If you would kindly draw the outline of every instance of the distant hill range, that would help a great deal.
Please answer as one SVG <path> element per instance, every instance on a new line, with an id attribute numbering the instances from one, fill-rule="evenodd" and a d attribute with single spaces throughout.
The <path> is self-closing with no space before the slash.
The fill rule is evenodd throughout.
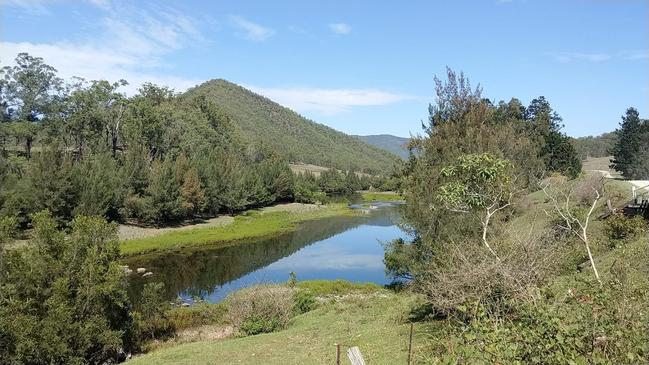
<path id="1" fill-rule="evenodd" d="M 358 135 L 354 135 L 354 137 L 364 142 L 383 149 L 389 151 L 394 154 L 404 159 L 407 159 L 409 155 L 407 148 L 407 143 L 411 139 L 387 134 L 380 134 L 378 135 L 368 135 L 364 136 Z"/>
<path id="2" fill-rule="evenodd" d="M 604 133 L 598 136 L 590 136 L 574 138 L 573 137 L 572 142 L 579 156 L 584 160 L 591 158 L 597 158 L 609 156 L 617 140 L 617 132 L 607 132 L 609 133 Z"/>
<path id="3" fill-rule="evenodd" d="M 189 95 L 202 96 L 218 105 L 232 120 L 235 131 L 247 145 L 267 147 L 294 163 L 303 163 L 361 172 L 374 173 L 388 172 L 399 159 L 395 154 L 333 129 L 305 118 L 293 111 L 247 89 L 225 80 L 218 79 L 206 82 L 187 91 Z"/>

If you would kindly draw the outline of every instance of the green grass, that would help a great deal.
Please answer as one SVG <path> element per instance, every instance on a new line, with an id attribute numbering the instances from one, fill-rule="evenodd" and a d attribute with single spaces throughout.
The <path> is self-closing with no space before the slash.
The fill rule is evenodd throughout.
<path id="1" fill-rule="evenodd" d="M 284 211 L 266 212 L 253 211 L 235 217 L 235 221 L 231 224 L 223 226 L 199 228 L 188 230 L 179 230 L 152 237 L 129 240 L 120 242 L 121 253 L 126 256 L 193 246 L 227 244 L 243 240 L 264 237 L 294 230 L 299 222 L 336 216 L 359 214 L 353 210 L 349 209 L 345 204 L 331 204 L 322 209 L 298 213 Z"/>
<path id="2" fill-rule="evenodd" d="M 645 293 L 649 290 L 649 264 L 649 238 L 645 232 L 644 235 L 618 241 L 616 247 L 606 250 L 600 250 L 599 254 L 594 257 L 602 281 L 606 283 L 618 278 L 616 277 L 617 273 L 612 269 L 617 265 L 622 264 L 627 265 L 631 268 L 626 274 L 631 287 L 642 287 Z M 590 266 L 586 266 L 583 271 L 570 273 L 559 276 L 552 281 L 550 287 L 554 293 L 558 295 L 566 293 L 576 280 L 587 280 L 595 284 L 593 272 Z"/>
<path id="3" fill-rule="evenodd" d="M 354 293 L 361 293 L 368 294 L 383 290 L 383 287 L 377 284 L 371 283 L 354 283 L 344 280 L 310 280 L 308 281 L 302 281 L 297 283 L 297 287 L 301 289 L 307 289 L 316 296 L 339 295 Z"/>
<path id="4" fill-rule="evenodd" d="M 130 360 L 128 364 L 265 364 L 335 364 L 335 343 L 342 344 L 342 363 L 348 363 L 345 353 L 349 346 L 358 346 L 368 364 L 395 364 L 406 363 L 407 356 L 409 327 L 407 316 L 409 310 L 419 302 L 419 298 L 411 294 L 402 293 L 396 294 L 386 290 L 382 290 L 374 294 L 353 296 L 325 303 L 313 311 L 298 316 L 293 319 L 288 329 L 274 333 L 215 341 L 194 342 L 159 350 Z M 416 350 L 421 340 L 416 335 L 414 345 Z"/>
<path id="5" fill-rule="evenodd" d="M 405 199 L 405 197 L 397 193 L 393 192 L 362 192 L 362 199 L 364 202 L 381 201 L 400 201 Z"/>

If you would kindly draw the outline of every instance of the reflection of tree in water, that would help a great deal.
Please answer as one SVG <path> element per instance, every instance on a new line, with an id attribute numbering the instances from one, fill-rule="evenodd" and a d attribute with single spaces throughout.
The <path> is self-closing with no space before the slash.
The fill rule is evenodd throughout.
<path id="1" fill-rule="evenodd" d="M 271 238 L 259 239 L 230 246 L 211 249 L 185 249 L 162 254 L 154 254 L 125 259 L 124 263 L 132 268 L 143 267 L 155 274 L 148 278 L 142 278 L 138 275 L 132 273 L 129 293 L 136 303 L 145 282 L 162 281 L 166 284 L 166 300 L 174 300 L 180 292 L 184 292 L 197 297 L 205 297 L 210 295 L 222 285 L 232 281 L 290 255 L 309 245 L 341 233 L 363 224 L 382 226 L 394 225 L 396 209 L 376 209 L 370 215 L 354 217 L 335 217 L 302 223 L 298 230 Z"/>

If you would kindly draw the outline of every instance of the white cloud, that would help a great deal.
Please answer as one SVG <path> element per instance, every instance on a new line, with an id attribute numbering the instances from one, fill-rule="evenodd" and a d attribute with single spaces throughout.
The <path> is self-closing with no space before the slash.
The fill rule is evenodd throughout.
<path id="1" fill-rule="evenodd" d="M 245 38 L 249 40 L 256 41 L 263 41 L 275 34 L 275 30 L 268 28 L 256 23 L 250 21 L 240 16 L 234 15 L 230 15 L 230 19 L 233 25 L 244 33 L 240 34 Z"/>
<path id="2" fill-rule="evenodd" d="M 18 8 L 27 13 L 31 15 L 46 15 L 50 13 L 45 5 L 50 2 L 53 2 L 50 0 L 2 0 L 0 5 L 5 6 L 14 7 Z"/>
<path id="3" fill-rule="evenodd" d="M 111 7 L 110 1 L 89 0 L 105 12 L 97 23 L 101 34 L 97 36 L 74 42 L 69 41 L 49 43 L 11 42 L 0 42 L 0 53 L 4 64 L 9 63 L 17 53 L 26 52 L 33 56 L 42 57 L 44 61 L 57 69 L 60 76 L 66 79 L 76 76 L 88 79 L 106 79 L 112 81 L 126 79 L 130 84 L 123 90 L 131 95 L 143 82 L 152 82 L 172 87 L 178 90 L 184 90 L 196 84 L 200 80 L 191 80 L 178 77 L 161 75 L 155 71 L 162 66 L 166 67 L 161 56 L 181 49 L 188 43 L 202 40 L 201 32 L 194 25 L 195 21 L 172 9 L 158 10 L 154 11 L 122 6 Z"/>
<path id="4" fill-rule="evenodd" d="M 111 1 L 109 0 L 88 0 L 88 2 L 100 8 L 105 9 L 110 9 L 111 7 Z"/>
<path id="5" fill-rule="evenodd" d="M 649 50 L 625 50 L 612 53 L 592 53 L 570 52 L 557 52 L 548 54 L 556 60 L 554 61 L 565 63 L 576 61 L 601 62 L 613 60 L 628 60 L 632 61 L 649 59 Z"/>
<path id="6" fill-rule="evenodd" d="M 331 31 L 337 34 L 344 35 L 348 34 L 352 31 L 351 26 L 345 23 L 332 23 L 328 25 L 328 26 Z"/>
<path id="7" fill-rule="evenodd" d="M 332 115 L 346 111 L 353 107 L 374 106 L 396 103 L 405 100 L 413 99 L 414 97 L 408 95 L 398 94 L 380 90 L 372 89 L 327 89 L 302 87 L 274 88 L 270 87 L 246 86 L 251 90 L 269 98 L 283 105 L 300 112 L 314 111 L 327 115 Z"/>
<path id="8" fill-rule="evenodd" d="M 90 80 L 97 79 L 105 79 L 113 82 L 124 78 L 130 83 L 122 90 L 130 95 L 134 94 L 138 87 L 146 82 L 150 82 L 171 87 L 180 91 L 187 89 L 202 81 L 157 74 L 147 63 L 153 65 L 154 61 L 136 54 L 121 53 L 112 48 L 99 48 L 93 45 L 86 45 L 69 43 L 41 44 L 25 42 L 18 43 L 6 42 L 0 42 L 0 54 L 14 56 L 21 52 L 27 52 L 33 56 L 42 57 L 46 63 L 56 68 L 60 77 L 67 79 L 77 76 Z M 3 59 L 3 65 L 7 60 Z"/>
<path id="9" fill-rule="evenodd" d="M 649 59 L 649 50 L 636 50 L 632 51 L 625 51 L 621 52 L 621 57 L 626 60 L 645 60 Z"/>
<path id="10" fill-rule="evenodd" d="M 579 60 L 583 61 L 596 62 L 600 62 L 609 60 L 613 57 L 609 54 L 603 53 L 588 53 L 570 52 L 554 53 L 553 56 L 557 62 L 569 62 Z"/>

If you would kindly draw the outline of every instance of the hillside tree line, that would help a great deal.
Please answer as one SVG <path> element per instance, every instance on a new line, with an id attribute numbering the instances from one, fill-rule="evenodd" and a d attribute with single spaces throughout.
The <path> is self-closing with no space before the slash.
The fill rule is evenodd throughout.
<path id="1" fill-rule="evenodd" d="M 75 215 L 98 216 L 117 221 L 132 220 L 147 224 L 163 225 L 181 220 L 214 215 L 221 212 L 230 213 L 283 201 L 316 202 L 318 194 L 344 193 L 383 185 L 385 179 L 332 170 L 317 179 L 313 176 L 295 176 L 291 171 L 286 159 L 264 143 L 245 144 L 235 132 L 231 117 L 204 95 L 178 94 L 171 89 L 150 84 L 143 84 L 134 96 L 128 97 L 119 91 L 127 82 L 89 81 L 75 79 L 71 82 L 65 82 L 57 76 L 56 70 L 39 58 L 23 53 L 17 56 L 15 65 L 1 68 L 0 99 L 3 114 L 0 124 L 0 216 L 14 216 L 22 227 L 30 223 L 30 215 L 43 210 L 49 211 L 58 222 L 70 222 Z"/>

